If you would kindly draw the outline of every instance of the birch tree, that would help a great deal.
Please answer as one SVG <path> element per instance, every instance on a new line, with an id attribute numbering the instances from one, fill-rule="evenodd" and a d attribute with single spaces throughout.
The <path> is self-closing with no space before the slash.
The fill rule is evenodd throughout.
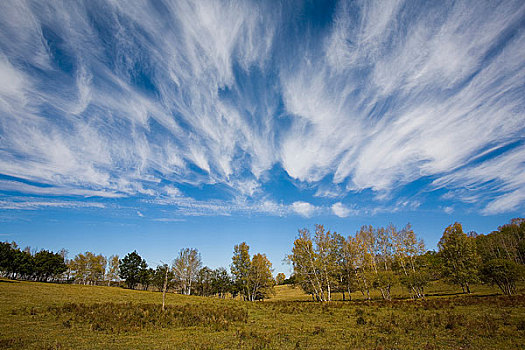
<path id="1" fill-rule="evenodd" d="M 191 248 L 185 248 L 180 250 L 178 257 L 174 260 L 173 267 L 173 271 L 176 279 L 179 283 L 181 289 L 181 293 L 186 295 L 190 295 L 193 282 L 196 280 L 198 273 L 202 266 L 201 258 L 200 254 L 197 249 Z"/>
<path id="2" fill-rule="evenodd" d="M 413 297 L 422 298 L 424 297 L 424 288 L 429 279 L 426 273 L 418 262 L 418 257 L 425 253 L 425 246 L 423 240 L 418 240 L 410 224 L 407 224 L 401 231 L 393 230 L 393 242 L 395 254 L 395 259 L 401 271 L 402 276 L 401 281 L 409 290 Z"/>
<path id="3" fill-rule="evenodd" d="M 109 287 L 112 281 L 119 281 L 119 256 L 117 255 L 112 255 L 108 260 L 108 268 L 106 274 L 106 279 Z"/>
<path id="4" fill-rule="evenodd" d="M 232 259 L 232 263 L 230 267 L 233 278 L 234 286 L 237 292 L 241 294 L 246 301 L 249 298 L 250 290 L 249 282 L 250 283 L 249 277 L 251 266 L 251 260 L 249 252 L 249 247 L 246 242 L 242 242 L 242 243 L 234 246 L 234 250 Z"/>
<path id="5" fill-rule="evenodd" d="M 325 290 L 323 288 L 322 277 L 321 272 L 318 267 L 318 256 L 314 248 L 312 239 L 309 229 L 300 229 L 292 250 L 292 254 L 288 256 L 289 261 L 291 262 L 294 270 L 294 274 L 296 279 L 296 283 L 300 284 L 303 290 L 308 293 L 312 294 L 313 298 L 318 301 L 327 301 Z"/>
<path id="6" fill-rule="evenodd" d="M 88 251 L 88 252 L 77 254 L 74 259 L 70 260 L 69 265 L 73 277 L 77 283 L 88 284 L 96 284 L 96 282 L 104 280 L 105 273 L 107 261 L 105 257 L 102 254 L 96 255 L 93 253 Z"/>
<path id="7" fill-rule="evenodd" d="M 316 225 L 314 237 L 312 239 L 310 231 L 306 229 L 299 230 L 299 234 L 294 242 L 294 246 L 292 250 L 292 254 L 287 257 L 292 264 L 297 283 L 299 283 L 305 292 L 312 294 L 313 298 L 318 301 L 331 301 L 332 290 L 337 283 L 338 271 L 338 262 L 337 239 L 336 234 L 326 231 L 322 225 Z"/>
<path id="8" fill-rule="evenodd" d="M 346 239 L 342 236 L 337 238 L 338 243 L 339 257 L 338 264 L 339 268 L 341 288 L 343 295 L 343 300 L 345 300 L 345 290 L 348 294 L 348 299 L 351 300 L 351 294 L 357 286 L 357 281 L 356 272 L 358 260 L 358 249 L 355 238 L 349 235 Z"/>
<path id="9" fill-rule="evenodd" d="M 371 299 L 370 294 L 370 290 L 372 289 L 376 271 L 377 271 L 377 266 L 375 258 L 375 240 L 372 226 L 363 226 L 356 234 L 355 239 L 358 253 L 356 267 L 356 278 L 359 290 L 369 300 Z"/>
<path id="10" fill-rule="evenodd" d="M 503 293 L 510 296 L 516 292 L 516 283 L 523 277 L 523 266 L 511 260 L 505 259 L 493 259 L 483 264 L 481 271 L 482 280 L 493 285 L 497 285 Z"/>
<path id="11" fill-rule="evenodd" d="M 326 300 L 331 302 L 332 292 L 337 281 L 336 279 L 337 273 L 337 264 L 338 260 L 336 238 L 334 234 L 329 231 L 326 231 L 323 225 L 316 225 L 314 240 L 317 260 L 316 264 L 319 271 L 322 286 L 326 289 Z"/>
<path id="12" fill-rule="evenodd" d="M 471 293 L 470 284 L 478 280 L 478 268 L 480 264 L 480 259 L 475 248 L 474 238 L 468 237 L 463 231 L 461 224 L 456 222 L 456 223 L 447 227 L 444 232 L 438 244 L 440 254 L 442 258 L 443 266 L 443 275 L 452 283 L 461 286 L 463 292 Z"/>
<path id="13" fill-rule="evenodd" d="M 256 254 L 250 259 L 249 246 L 244 242 L 234 247 L 234 253 L 232 258 L 231 271 L 234 281 L 234 285 L 237 291 L 239 291 L 245 300 L 253 301 L 266 298 L 269 295 L 273 293 L 273 289 L 275 282 L 272 275 L 272 265 L 265 254 Z"/>
<path id="14" fill-rule="evenodd" d="M 265 254 L 255 254 L 252 259 L 250 268 L 249 279 L 249 285 L 250 289 L 249 294 L 249 299 L 252 301 L 264 299 L 273 293 L 273 288 L 275 284 L 272 274 L 272 265 Z"/>
<path id="15" fill-rule="evenodd" d="M 375 258 L 377 265 L 376 265 L 374 286 L 379 289 L 384 300 L 392 300 L 391 289 L 397 282 L 397 277 L 394 273 L 392 265 L 393 265 L 393 246 L 392 242 L 396 229 L 391 223 L 387 228 L 380 227 L 374 231 L 375 244 L 377 245 Z"/>

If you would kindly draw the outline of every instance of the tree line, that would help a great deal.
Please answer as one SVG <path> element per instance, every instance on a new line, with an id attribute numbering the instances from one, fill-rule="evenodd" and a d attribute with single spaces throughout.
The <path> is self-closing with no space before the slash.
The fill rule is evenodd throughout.
<path id="1" fill-rule="evenodd" d="M 232 260 L 229 271 L 222 267 L 212 269 L 203 265 L 200 253 L 194 248 L 182 248 L 170 266 L 163 263 L 153 268 L 135 251 L 129 253 L 121 259 L 116 254 L 108 257 L 90 252 L 81 253 L 67 260 L 67 251 L 63 249 L 57 253 L 45 250 L 34 252 L 28 247 L 22 250 L 15 243 L 0 242 L 0 275 L 7 278 L 49 282 L 107 285 L 122 285 L 132 289 L 138 288 L 165 291 L 169 290 L 188 295 L 215 296 L 224 298 L 228 295 L 252 301 L 264 299 L 274 294 L 274 285 L 290 283 L 298 285 L 316 301 L 331 301 L 334 293 L 341 293 L 344 300 L 351 300 L 351 293 L 359 292 L 370 300 L 372 290 L 378 290 L 383 299 L 392 300 L 392 287 L 399 285 L 404 286 L 413 298 L 424 298 L 427 285 L 432 281 L 440 279 L 459 286 L 466 293 L 470 293 L 473 283 L 486 283 L 498 286 L 504 294 L 510 295 L 516 293 L 516 283 L 524 277 L 525 255 L 525 219 L 517 218 L 490 234 L 464 233 L 460 223 L 454 223 L 446 228 L 438 244 L 438 251 L 427 251 L 424 244 L 409 224 L 398 230 L 393 224 L 386 227 L 363 226 L 355 235 L 346 236 L 325 229 L 323 225 L 316 225 L 313 233 L 306 228 L 300 230 L 293 244 L 292 253 L 285 258 L 293 266 L 293 274 L 287 279 L 281 272 L 274 280 L 272 266 L 265 254 L 250 255 L 249 246 L 244 242 L 234 246 Z"/>
<path id="2" fill-rule="evenodd" d="M 413 298 L 425 298 L 425 288 L 430 281 L 441 279 L 461 287 L 465 293 L 470 293 L 472 284 L 477 283 L 487 283 L 498 286 L 504 294 L 510 295 L 516 292 L 516 282 L 523 278 L 525 259 L 525 219 L 513 219 L 510 223 L 487 235 L 479 235 L 473 232 L 464 233 L 460 223 L 455 223 L 446 228 L 438 244 L 438 252 L 426 250 L 423 240 L 418 238 L 409 224 L 399 231 L 393 224 L 386 227 L 363 226 L 356 234 L 345 237 L 335 232 L 325 230 L 324 225 L 316 225 L 313 234 L 306 228 L 300 230 L 293 244 L 292 252 L 287 258 L 293 267 L 292 282 L 298 285 L 316 301 L 330 301 L 334 292 L 342 293 L 343 299 L 351 297 L 351 293 L 357 291 L 370 300 L 370 290 L 377 289 L 384 300 L 392 300 L 391 290 L 395 285 L 403 285 Z"/>
<path id="3" fill-rule="evenodd" d="M 123 285 L 131 289 L 151 289 L 165 292 L 171 290 L 187 295 L 216 296 L 224 299 L 228 294 L 235 298 L 239 296 L 245 300 L 261 300 L 273 294 L 273 287 L 276 283 L 272 275 L 272 265 L 265 254 L 256 254 L 250 257 L 249 246 L 244 242 L 234 247 L 230 272 L 222 267 L 214 269 L 202 265 L 201 256 L 197 249 L 191 248 L 181 249 L 171 265 L 165 264 L 159 265 L 154 268 L 148 266 L 147 262 L 135 251 L 129 253 L 121 259 L 115 254 L 108 258 L 90 252 L 80 253 L 71 259 L 67 259 L 67 251 L 63 249 L 58 253 L 42 250 L 32 254 L 30 247 L 20 250 L 16 243 L 0 242 L 0 275 L 7 278 L 48 282 L 74 283 L 89 285 Z M 278 276 L 280 281 L 284 281 L 284 274 Z"/>
<path id="4" fill-rule="evenodd" d="M 63 273 L 68 270 L 64 259 L 65 255 L 64 249 L 58 253 L 54 253 L 50 251 L 44 250 L 32 253 L 29 247 L 22 250 L 14 243 L 0 242 L 0 273 L 5 277 L 13 279 L 20 279 L 47 282 L 56 282 L 63 278 Z"/>

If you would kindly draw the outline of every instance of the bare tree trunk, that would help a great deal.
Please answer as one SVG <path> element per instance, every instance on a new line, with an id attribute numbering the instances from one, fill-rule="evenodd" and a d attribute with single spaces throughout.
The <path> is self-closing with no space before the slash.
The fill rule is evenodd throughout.
<path id="1" fill-rule="evenodd" d="M 163 292 L 162 307 L 162 311 L 166 310 L 165 309 L 165 296 L 167 287 L 168 271 L 169 270 L 167 266 L 166 268 L 166 271 L 165 278 L 163 286 Z"/>

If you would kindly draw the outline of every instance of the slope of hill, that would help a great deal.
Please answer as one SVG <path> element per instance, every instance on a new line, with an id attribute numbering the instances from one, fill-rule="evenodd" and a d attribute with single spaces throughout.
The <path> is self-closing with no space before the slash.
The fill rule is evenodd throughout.
<path id="1" fill-rule="evenodd" d="M 250 302 L 168 294 L 166 299 L 167 311 L 161 311 L 162 294 L 157 292 L 135 291 L 112 287 L 49 284 L 0 280 L 0 348 L 29 349 L 209 349 L 371 349 L 401 348 L 406 349 L 482 349 L 523 348 L 525 344 L 525 298 L 523 294 L 511 297 L 496 295 L 496 290 L 477 288 L 483 292 L 469 296 L 450 294 L 448 290 L 440 294 L 437 285 L 432 293 L 441 295 L 428 297 L 426 301 L 397 300 L 388 303 L 377 300 L 369 302 L 357 299 L 351 302 L 314 303 L 298 289 L 278 285 L 275 297 L 267 302 Z"/>

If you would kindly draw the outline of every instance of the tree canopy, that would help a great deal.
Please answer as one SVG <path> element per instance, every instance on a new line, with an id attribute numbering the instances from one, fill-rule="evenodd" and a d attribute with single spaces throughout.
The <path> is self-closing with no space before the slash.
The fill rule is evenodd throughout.
<path id="1" fill-rule="evenodd" d="M 479 280 L 478 271 L 481 261 L 476 249 L 474 237 L 469 237 L 463 232 L 462 225 L 456 222 L 446 228 L 438 244 L 440 254 L 442 258 L 443 266 L 443 274 L 451 283 L 459 285 L 465 291 L 470 292 L 470 285 Z"/>
<path id="2" fill-rule="evenodd" d="M 119 274 L 120 278 L 124 279 L 126 284 L 129 288 L 134 289 L 139 282 L 140 282 L 141 276 L 147 268 L 146 262 L 136 251 L 132 251 L 134 252 L 129 253 L 119 262 L 119 266 L 120 272 Z"/>

